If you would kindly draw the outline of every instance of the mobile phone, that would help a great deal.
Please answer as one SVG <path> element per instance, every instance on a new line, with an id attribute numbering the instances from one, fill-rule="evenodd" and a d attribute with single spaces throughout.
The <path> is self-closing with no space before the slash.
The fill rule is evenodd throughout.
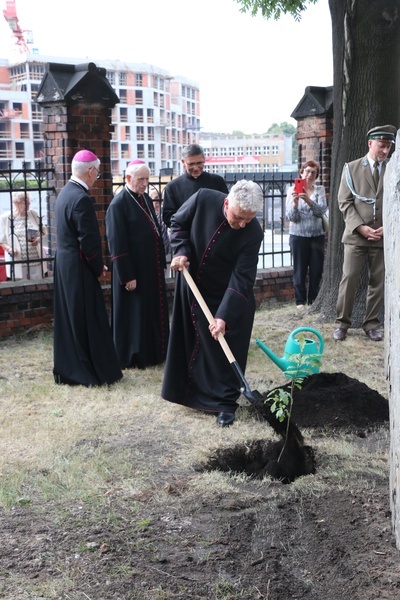
<path id="1" fill-rule="evenodd" d="M 296 178 L 294 181 L 294 192 L 296 192 L 298 194 L 304 193 L 305 189 L 305 180 L 300 178 Z"/>

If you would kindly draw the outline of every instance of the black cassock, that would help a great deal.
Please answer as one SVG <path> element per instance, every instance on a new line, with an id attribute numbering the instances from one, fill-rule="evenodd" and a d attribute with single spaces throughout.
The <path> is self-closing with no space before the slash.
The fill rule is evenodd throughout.
<path id="1" fill-rule="evenodd" d="M 54 367 L 53 371 L 56 383 L 81 384 L 86 386 L 110 384 L 121 378 L 122 374 L 116 354 L 101 287 L 98 278 L 103 272 L 103 263 L 100 234 L 92 200 L 84 187 L 70 180 L 59 194 L 56 203 L 56 219 L 57 241 L 54 270 Z"/>
<path id="2" fill-rule="evenodd" d="M 214 317 L 223 319 L 226 323 L 226 340 L 244 373 L 254 317 L 255 307 L 253 288 L 257 270 L 258 254 L 263 235 L 259 222 L 254 218 L 246 227 L 235 230 L 230 227 L 224 215 L 223 205 L 226 194 L 216 191 L 203 189 L 192 195 L 171 219 L 171 243 L 174 255 L 186 255 L 190 262 L 189 270 Z M 176 280 L 170 339 L 168 348 L 162 392 L 163 399 L 207 412 L 235 412 L 237 405 L 236 401 L 240 395 L 240 384 L 218 341 L 214 340 L 209 332 L 207 320 L 184 280 L 183 275 L 179 273 Z"/>
<path id="3" fill-rule="evenodd" d="M 141 368 L 162 363 L 165 359 L 169 333 L 169 319 L 164 270 L 166 265 L 164 248 L 160 229 L 151 200 L 146 194 L 140 196 L 125 188 L 112 200 L 106 214 L 107 237 L 112 260 L 112 296 L 113 300 L 112 325 L 114 342 L 122 368 L 136 367 Z M 132 280 L 138 281 L 135 291 L 126 291 L 125 284 Z"/>

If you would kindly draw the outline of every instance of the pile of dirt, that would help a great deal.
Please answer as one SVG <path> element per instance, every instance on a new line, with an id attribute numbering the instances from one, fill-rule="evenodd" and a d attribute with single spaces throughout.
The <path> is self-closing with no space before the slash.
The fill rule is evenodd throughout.
<path id="1" fill-rule="evenodd" d="M 255 479 L 261 479 L 267 475 L 284 483 L 291 483 L 298 477 L 315 473 L 316 469 L 315 456 L 312 447 L 304 445 L 301 428 L 357 433 L 361 437 L 365 437 L 371 430 L 389 421 L 389 409 L 387 400 L 363 383 L 342 373 L 318 373 L 305 378 L 300 387 L 295 387 L 293 393 L 293 404 L 288 431 L 286 422 L 280 423 L 271 412 L 270 408 L 273 401 L 269 396 L 280 389 L 289 390 L 290 383 L 274 389 L 252 404 L 251 409 L 259 418 L 266 420 L 282 439 L 277 442 L 266 440 L 250 440 L 229 448 L 217 449 L 201 464 L 195 467 L 199 472 L 216 470 L 235 473 L 244 473 Z"/>
<path id="2" fill-rule="evenodd" d="M 356 379 L 340 373 L 318 373 L 305 378 L 302 383 L 301 389 L 295 388 L 293 395 L 294 400 L 292 412 L 292 419 L 299 428 L 327 429 L 331 432 L 336 431 L 358 433 L 362 435 L 374 428 L 389 422 L 389 408 L 388 401 L 376 391 Z M 262 416 L 269 412 L 269 404 L 261 403 L 253 408 Z M 289 388 L 287 383 L 283 388 Z"/>

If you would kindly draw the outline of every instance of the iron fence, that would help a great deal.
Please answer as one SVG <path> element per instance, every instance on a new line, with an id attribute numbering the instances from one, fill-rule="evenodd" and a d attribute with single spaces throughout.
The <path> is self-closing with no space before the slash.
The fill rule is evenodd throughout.
<path id="1" fill-rule="evenodd" d="M 42 163 L 38 160 L 32 167 L 25 162 L 21 169 L 12 169 L 10 163 L 8 169 L 0 169 L 0 281 L 20 279 L 41 279 L 45 277 L 51 272 L 53 259 L 46 235 L 46 230 L 49 218 L 49 192 L 54 193 L 54 188 L 48 185 L 49 175 L 53 173 L 52 169 L 43 168 Z"/>
<path id="2" fill-rule="evenodd" d="M 44 169 L 39 161 L 32 168 L 26 164 L 20 169 L 12 169 L 0 170 L 0 262 L 0 281 L 5 279 L 5 266 L 10 280 L 16 280 L 17 265 L 26 265 L 29 279 L 32 265 L 39 263 L 42 278 L 51 273 L 54 254 L 50 240 L 44 233 L 49 222 L 49 192 L 55 193 L 55 189 L 47 184 L 54 169 Z M 263 207 L 257 217 L 264 232 L 264 237 L 260 248 L 258 268 L 263 269 L 273 267 L 291 266 L 289 243 L 288 224 L 285 217 L 285 209 L 287 189 L 293 182 L 297 174 L 293 172 L 284 173 L 245 173 L 225 174 L 225 180 L 229 189 L 240 179 L 250 179 L 259 185 L 263 194 Z M 37 243 L 39 250 L 40 258 L 30 258 L 27 252 L 23 257 L 16 254 L 15 228 L 15 210 L 12 200 L 15 191 L 23 191 L 29 193 L 31 207 L 38 216 L 39 239 Z M 147 192 L 156 191 L 161 199 L 165 187 L 172 177 L 159 176 L 158 178 L 151 178 Z M 27 249 L 32 242 L 28 216 L 26 216 L 23 228 L 23 236 Z M 125 183 L 125 174 L 113 183 L 113 195 L 119 192 Z M 11 236 L 8 240 L 5 235 L 5 219 L 9 219 L 9 232 Z M 1 255 L 5 246 L 9 247 L 11 251 L 6 260 Z M 161 220 L 161 207 L 158 216 Z"/>

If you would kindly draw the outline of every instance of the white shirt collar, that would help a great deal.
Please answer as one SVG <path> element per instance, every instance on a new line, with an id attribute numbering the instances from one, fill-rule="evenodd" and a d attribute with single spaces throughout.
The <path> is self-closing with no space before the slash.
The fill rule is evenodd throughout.
<path id="1" fill-rule="evenodd" d="M 78 183 L 84 187 L 85 189 L 89 190 L 89 188 L 87 184 L 83 181 L 77 177 L 73 175 L 71 175 L 70 180 L 74 181 Z"/>

